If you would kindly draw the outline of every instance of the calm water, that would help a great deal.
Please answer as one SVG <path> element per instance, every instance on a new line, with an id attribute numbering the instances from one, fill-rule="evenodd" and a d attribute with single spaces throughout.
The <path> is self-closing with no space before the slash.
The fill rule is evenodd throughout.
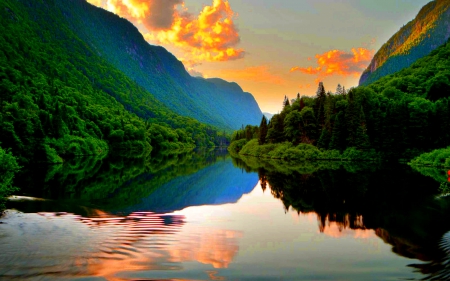
<path id="1" fill-rule="evenodd" d="M 46 199 L 37 201 L 19 200 L 8 202 L 9 210 L 0 220 L 0 280 L 315 280 L 415 280 L 426 279 L 445 280 L 448 276 L 446 238 L 442 238 L 450 229 L 450 199 L 436 197 L 441 182 L 446 180 L 445 171 L 417 172 L 405 165 L 386 166 L 363 163 L 341 165 L 336 163 L 304 163 L 262 162 L 256 159 L 233 159 L 224 151 L 213 151 L 170 157 L 155 157 L 146 160 L 115 157 L 102 160 L 78 158 L 63 166 L 38 167 L 19 176 L 17 184 L 21 186 L 23 195 Z"/>

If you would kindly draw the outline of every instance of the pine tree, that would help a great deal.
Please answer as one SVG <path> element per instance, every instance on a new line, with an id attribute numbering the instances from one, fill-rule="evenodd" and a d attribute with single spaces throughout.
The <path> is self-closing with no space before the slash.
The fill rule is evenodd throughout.
<path id="1" fill-rule="evenodd" d="M 321 148 L 328 149 L 331 139 L 331 133 L 330 133 L 327 128 L 323 129 L 321 135 L 317 144 L 318 147 Z"/>
<path id="2" fill-rule="evenodd" d="M 334 94 L 338 95 L 342 95 L 343 93 L 343 87 L 339 84 L 338 84 L 336 89 L 336 93 Z"/>
<path id="3" fill-rule="evenodd" d="M 300 100 L 300 106 L 299 111 L 301 111 L 305 106 L 304 100 L 302 97 Z"/>
<path id="4" fill-rule="evenodd" d="M 283 102 L 283 108 L 284 110 L 287 106 L 291 106 L 290 105 L 289 99 L 286 95 Z"/>
<path id="5" fill-rule="evenodd" d="M 329 149 L 334 149 L 342 151 L 345 149 L 346 145 L 347 132 L 345 122 L 345 115 L 343 111 L 342 111 L 337 114 L 335 123 L 334 123 Z"/>
<path id="6" fill-rule="evenodd" d="M 314 113 L 317 118 L 317 121 L 321 129 L 324 125 L 325 121 L 325 114 L 324 105 L 327 97 L 326 94 L 324 86 L 322 82 L 319 82 L 318 88 L 316 93 L 316 97 L 314 107 Z"/>
<path id="7" fill-rule="evenodd" d="M 266 138 L 268 130 L 268 126 L 266 117 L 263 115 L 260 125 L 259 130 L 259 134 L 258 141 L 259 145 L 261 145 L 265 144 L 266 140 Z"/>

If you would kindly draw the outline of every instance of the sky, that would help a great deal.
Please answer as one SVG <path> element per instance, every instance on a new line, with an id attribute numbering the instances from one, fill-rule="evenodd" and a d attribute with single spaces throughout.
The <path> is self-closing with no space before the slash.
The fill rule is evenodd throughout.
<path id="1" fill-rule="evenodd" d="M 150 44 L 163 46 L 184 63 L 186 69 L 194 76 L 209 78 L 216 77 L 238 83 L 244 91 L 252 93 L 263 112 L 276 113 L 281 110 L 284 97 L 295 98 L 297 94 L 309 96 L 315 95 L 319 81 L 324 83 L 326 91 L 335 92 L 338 83 L 348 89 L 357 85 L 362 72 L 369 64 L 376 51 L 397 31 L 416 16 L 419 11 L 429 0 L 283 0 L 86 0 L 92 4 L 117 14 L 135 24 Z"/>

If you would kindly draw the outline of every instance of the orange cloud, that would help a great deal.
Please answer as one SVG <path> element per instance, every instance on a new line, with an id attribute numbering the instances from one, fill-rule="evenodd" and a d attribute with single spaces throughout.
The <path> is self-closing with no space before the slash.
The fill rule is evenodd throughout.
<path id="1" fill-rule="evenodd" d="M 177 13 L 174 21 L 170 29 L 151 33 L 145 37 L 150 40 L 155 41 L 161 44 L 171 44 L 183 48 L 190 53 L 192 57 L 199 61 L 227 61 L 242 58 L 246 53 L 241 49 L 234 48 L 240 41 L 239 35 L 233 21 L 234 13 L 227 0 L 214 0 L 212 6 L 205 6 L 198 16 L 194 17 L 190 14 L 186 12 L 182 13 Z"/>
<path id="2" fill-rule="evenodd" d="M 290 72 L 294 72 L 296 71 L 311 75 L 317 75 L 317 81 L 324 77 L 333 75 L 348 76 L 359 76 L 370 63 L 374 55 L 374 51 L 363 48 L 352 48 L 350 53 L 338 50 L 332 50 L 321 54 L 317 54 L 315 57 L 317 61 L 317 67 L 310 66 L 308 67 L 295 67 L 291 68 Z"/>
<path id="3" fill-rule="evenodd" d="M 310 84 L 304 84 L 306 85 L 301 85 L 300 84 L 299 89 L 308 89 L 312 87 L 312 85 Z"/>
<path id="4" fill-rule="evenodd" d="M 237 29 L 233 21 L 235 14 L 227 0 L 213 0 L 212 5 L 204 7 L 197 17 L 188 12 L 184 5 L 183 0 L 107 0 L 104 6 L 100 0 L 87 0 L 92 4 L 100 6 L 133 22 L 144 26 L 148 32 L 143 32 L 146 40 L 164 45 L 170 45 L 179 47 L 190 56 L 189 57 L 198 61 L 225 61 L 243 58 L 245 54 L 244 50 L 236 48 L 237 44 L 241 41 Z"/>

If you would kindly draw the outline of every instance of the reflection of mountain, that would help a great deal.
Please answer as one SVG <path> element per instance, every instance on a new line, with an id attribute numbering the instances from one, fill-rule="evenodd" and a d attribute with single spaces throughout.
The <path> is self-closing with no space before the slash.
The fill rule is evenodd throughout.
<path id="1" fill-rule="evenodd" d="M 27 171 L 27 169 L 19 176 L 16 182 L 24 195 L 55 200 L 60 204 L 64 201 L 70 201 L 76 205 L 81 205 L 105 210 L 139 204 L 141 198 L 147 197 L 154 190 L 178 177 L 192 174 L 218 161 L 224 161 L 227 156 L 227 150 L 214 150 L 180 155 L 156 156 L 146 159 L 132 159 L 120 157 L 111 157 L 101 160 L 89 158 L 85 159 L 78 158 L 61 165 L 38 167 L 33 167 Z M 56 211 L 48 203 L 49 211 Z"/>
<path id="2" fill-rule="evenodd" d="M 166 212 L 183 209 L 190 206 L 209 205 L 232 203 L 236 202 L 245 194 L 249 193 L 256 185 L 258 181 L 258 175 L 255 173 L 246 173 L 234 167 L 230 160 L 226 161 L 220 161 L 199 171 L 194 174 L 179 177 L 157 188 L 147 197 L 142 199 L 140 203 L 130 207 L 121 210 L 119 211 L 129 212 L 139 210 L 149 210 L 157 212 Z"/>
<path id="3" fill-rule="evenodd" d="M 243 172 L 233 166 L 226 150 L 213 150 L 213 151 L 154 157 L 147 159 L 130 159 L 119 157 L 111 157 L 103 160 L 87 159 L 76 159 L 62 165 L 33 169 L 21 175 L 17 183 L 20 187 L 24 195 L 55 200 L 53 201 L 42 201 L 25 204 L 19 208 L 28 208 L 32 210 L 34 206 L 45 207 L 45 211 L 56 212 L 68 208 L 77 214 L 86 215 L 89 208 L 99 209 L 110 211 L 130 213 L 137 210 L 164 212 L 182 209 L 189 206 L 230 203 L 235 202 L 244 194 L 248 193 L 254 188 L 258 181 L 257 173 L 250 174 Z M 10 202 L 10 208 L 15 203 Z M 88 208 L 78 207 L 82 205 Z"/>

